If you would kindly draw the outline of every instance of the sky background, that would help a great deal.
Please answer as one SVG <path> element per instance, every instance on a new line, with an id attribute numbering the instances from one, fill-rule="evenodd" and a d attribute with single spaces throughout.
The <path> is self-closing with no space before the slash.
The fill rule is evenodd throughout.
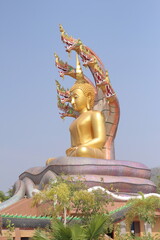
<path id="1" fill-rule="evenodd" d="M 65 156 L 65 149 L 70 147 L 69 125 L 73 119 L 61 120 L 58 114 L 55 80 L 60 80 L 64 86 L 72 87 L 74 79 L 67 77 L 62 81 L 54 64 L 53 52 L 56 52 L 61 58 L 74 66 L 75 62 L 75 53 L 73 52 L 70 60 L 65 50 L 64 45 L 61 41 L 58 25 L 61 23 L 68 34 L 81 39 L 83 43 L 91 48 L 101 59 L 109 73 L 112 85 L 119 99 L 121 111 L 119 126 L 115 143 L 117 160 L 127 160 L 140 162 L 146 164 L 149 168 L 160 166 L 160 110 L 159 106 L 160 98 L 159 94 L 160 88 L 160 0 L 86 0 L 77 1 L 69 0 L 26 0 L 0 0 L 0 164 L 0 190 L 7 191 L 16 181 L 21 173 L 31 167 L 44 166 L 47 159 L 51 157 Z M 89 69 L 85 74 L 90 76 Z"/>

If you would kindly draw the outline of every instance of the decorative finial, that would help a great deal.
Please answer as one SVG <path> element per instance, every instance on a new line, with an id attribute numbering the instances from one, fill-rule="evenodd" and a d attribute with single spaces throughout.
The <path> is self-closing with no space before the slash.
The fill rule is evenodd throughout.
<path id="1" fill-rule="evenodd" d="M 84 82 L 84 76 L 80 63 L 78 56 L 78 54 L 76 54 L 76 79 L 79 80 L 83 80 Z"/>

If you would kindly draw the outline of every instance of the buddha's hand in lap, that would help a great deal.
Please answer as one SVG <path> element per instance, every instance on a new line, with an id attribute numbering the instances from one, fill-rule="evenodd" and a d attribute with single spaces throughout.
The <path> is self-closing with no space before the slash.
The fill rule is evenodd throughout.
<path id="1" fill-rule="evenodd" d="M 78 148 L 76 147 L 72 147 L 66 150 L 66 155 L 69 156 L 70 156 L 72 152 L 73 152 Z"/>
<path id="2" fill-rule="evenodd" d="M 75 155 L 79 156 L 80 155 L 81 157 L 81 153 L 86 152 L 88 148 L 88 147 L 81 145 L 80 146 L 74 147 L 72 147 L 66 150 L 66 155 L 69 156 Z"/>
<path id="3" fill-rule="evenodd" d="M 87 157 L 91 155 L 92 156 L 93 156 L 95 152 L 93 148 L 87 146 L 81 145 L 80 146 L 74 147 L 72 147 L 66 150 L 66 155 L 69 156 L 85 157 Z"/>

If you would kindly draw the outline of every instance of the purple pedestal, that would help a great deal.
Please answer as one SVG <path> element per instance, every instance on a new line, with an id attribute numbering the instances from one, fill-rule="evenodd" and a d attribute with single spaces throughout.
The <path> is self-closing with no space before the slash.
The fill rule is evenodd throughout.
<path id="1" fill-rule="evenodd" d="M 84 176 L 86 184 L 90 187 L 94 186 L 98 186 L 107 187 L 107 189 L 114 192 L 118 190 L 121 193 L 129 193 L 134 194 L 138 192 L 148 193 L 152 193 L 156 192 L 156 187 L 154 183 L 150 179 L 150 169 L 143 164 L 135 162 L 127 161 L 108 160 L 91 158 L 73 157 L 60 157 L 50 162 L 49 166 L 43 167 L 38 167 L 32 168 L 28 170 L 21 174 L 19 178 L 22 180 L 27 177 L 33 181 L 35 185 L 39 185 L 42 186 L 42 182 L 46 182 L 48 179 L 60 174 L 71 175 L 76 179 L 76 176 L 79 175 Z"/>

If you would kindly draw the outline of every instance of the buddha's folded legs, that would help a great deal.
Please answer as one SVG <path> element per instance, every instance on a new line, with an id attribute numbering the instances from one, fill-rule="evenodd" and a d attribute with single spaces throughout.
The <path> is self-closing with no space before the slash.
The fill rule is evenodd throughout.
<path id="1" fill-rule="evenodd" d="M 104 153 L 102 152 L 103 151 L 97 148 L 94 148 L 82 146 L 79 147 L 74 148 L 73 147 L 71 151 L 67 153 L 68 156 L 77 157 L 83 157 L 98 158 L 104 159 L 105 157 L 104 158 Z"/>

